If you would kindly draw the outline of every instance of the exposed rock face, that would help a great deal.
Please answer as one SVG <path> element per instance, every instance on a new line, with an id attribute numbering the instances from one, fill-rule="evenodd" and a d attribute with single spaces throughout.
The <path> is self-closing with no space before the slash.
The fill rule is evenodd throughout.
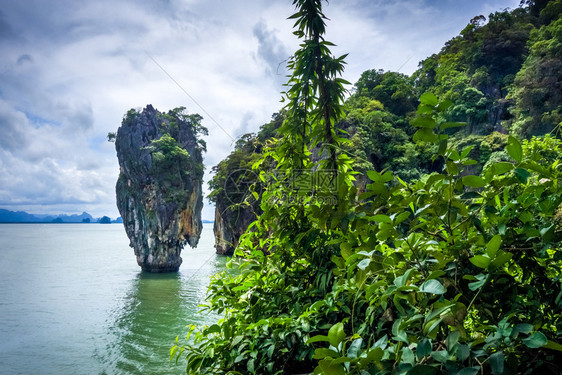
<path id="1" fill-rule="evenodd" d="M 202 228 L 201 216 L 202 204 L 202 182 L 203 168 L 201 151 L 204 151 L 204 142 L 197 140 L 197 132 L 203 129 L 199 124 L 201 118 L 197 115 L 184 115 L 179 108 L 164 115 L 149 105 L 140 113 L 131 110 L 127 114 L 118 130 L 115 144 L 120 167 L 120 175 L 116 185 L 117 203 L 130 243 L 133 248 L 139 265 L 145 272 L 176 272 L 182 261 L 180 253 L 186 243 L 193 247 L 197 245 Z"/>
<path id="2" fill-rule="evenodd" d="M 259 205 L 255 204 L 255 207 L 245 206 L 235 208 L 223 205 L 221 201 L 216 203 L 214 227 L 215 243 L 216 253 L 222 255 L 232 255 L 239 242 L 240 236 L 245 233 L 248 227 L 256 218 L 255 210 L 259 210 Z"/>

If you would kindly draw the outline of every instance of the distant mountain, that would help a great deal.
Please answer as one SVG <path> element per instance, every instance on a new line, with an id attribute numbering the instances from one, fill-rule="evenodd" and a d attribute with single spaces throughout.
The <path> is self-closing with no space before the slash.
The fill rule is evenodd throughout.
<path id="1" fill-rule="evenodd" d="M 208 220 L 202 220 L 202 223 L 214 223 L 214 221 Z"/>
<path id="2" fill-rule="evenodd" d="M 20 211 L 15 212 L 10 210 L 0 209 L 0 223 L 96 223 L 100 220 L 85 212 L 78 214 L 68 215 L 64 214 L 56 215 L 50 215 L 30 214 L 26 212 Z M 110 222 L 116 223 L 120 223 L 123 221 L 120 217 Z"/>
<path id="3" fill-rule="evenodd" d="M 0 222 L 38 222 L 42 220 L 35 216 L 22 211 L 15 212 L 3 209 L 0 209 Z"/>

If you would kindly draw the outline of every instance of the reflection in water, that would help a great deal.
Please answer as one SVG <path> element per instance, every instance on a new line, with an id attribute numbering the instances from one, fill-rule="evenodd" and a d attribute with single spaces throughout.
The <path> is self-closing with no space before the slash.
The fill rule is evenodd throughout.
<path id="1" fill-rule="evenodd" d="M 102 364 L 103 374 L 123 373 L 130 374 L 136 373 L 149 374 L 178 374 L 186 372 L 182 365 L 169 362 L 169 351 L 177 335 L 183 336 L 187 334 L 186 324 L 203 324 L 216 321 L 217 316 L 210 316 L 206 313 L 197 313 L 201 309 L 197 306 L 203 302 L 210 276 L 224 266 L 224 258 L 218 258 L 215 265 L 202 270 L 183 270 L 179 273 L 161 274 L 139 273 L 131 283 L 127 293 L 111 314 L 107 324 L 109 343 L 103 353 L 98 353 L 97 358 Z"/>

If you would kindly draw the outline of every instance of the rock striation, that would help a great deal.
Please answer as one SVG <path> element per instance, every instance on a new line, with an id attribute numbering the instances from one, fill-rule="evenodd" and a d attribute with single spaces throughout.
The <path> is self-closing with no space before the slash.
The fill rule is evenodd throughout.
<path id="1" fill-rule="evenodd" d="M 202 179 L 203 175 L 202 152 L 206 150 L 204 141 L 198 139 L 198 133 L 206 134 L 206 129 L 200 125 L 201 116 L 183 114 L 184 108 L 179 108 L 163 114 L 149 105 L 141 112 L 130 110 L 125 116 L 115 138 L 115 145 L 120 167 L 120 173 L 116 186 L 117 204 L 127 234 L 139 265 L 146 272 L 176 272 L 182 263 L 180 253 L 186 243 L 196 248 L 202 228 L 201 215 L 202 205 Z"/>

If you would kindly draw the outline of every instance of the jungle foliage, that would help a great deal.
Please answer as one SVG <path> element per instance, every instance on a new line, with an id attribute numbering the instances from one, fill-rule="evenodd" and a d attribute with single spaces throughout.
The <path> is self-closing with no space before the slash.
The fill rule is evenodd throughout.
<path id="1" fill-rule="evenodd" d="M 211 279 L 206 308 L 224 316 L 215 325 L 191 328 L 187 338 L 176 339 L 170 358 L 185 360 L 188 374 L 457 374 L 559 374 L 562 369 L 562 240 L 561 141 L 552 135 L 521 140 L 525 126 L 515 126 L 519 121 L 538 121 L 544 132 L 556 129 L 529 110 L 512 110 L 529 94 L 522 82 L 528 74 L 541 74 L 528 59 L 556 59 L 556 49 L 549 49 L 561 31 L 551 7 L 561 2 L 531 3 L 524 8 L 492 14 L 487 25 L 478 17 L 439 53 L 424 61 L 413 77 L 375 70 L 364 73 L 344 107 L 343 57 L 332 56 L 329 42 L 323 39 L 325 23 L 321 0 L 295 0 L 295 34 L 303 40 L 289 65 L 293 72 L 286 91 L 283 123 L 262 150 L 234 165 L 252 165 L 265 187 L 259 201 L 262 213 L 243 236 L 229 265 L 237 272 L 224 272 Z M 325 172 L 327 182 L 304 192 L 288 182 L 301 170 L 313 170 L 313 177 Z M 552 102 L 534 103 L 555 120 L 560 103 L 551 92 Z M 256 140 L 251 137 L 237 145 L 242 149 Z"/>

